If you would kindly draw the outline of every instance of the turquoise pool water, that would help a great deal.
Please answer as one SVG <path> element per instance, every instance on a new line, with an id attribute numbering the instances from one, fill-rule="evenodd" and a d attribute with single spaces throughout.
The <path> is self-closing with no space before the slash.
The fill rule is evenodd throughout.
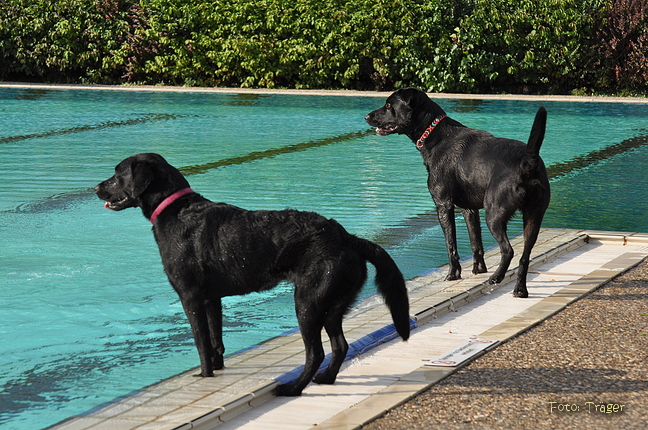
<path id="1" fill-rule="evenodd" d="M 0 88 L 0 295 L 3 304 L 0 322 L 0 428 L 16 430 L 43 428 L 112 399 L 199 365 L 184 313 L 163 272 L 150 226 L 137 208 L 118 213 L 107 211 L 89 189 L 112 174 L 116 163 L 137 152 L 159 152 L 177 167 L 184 168 L 194 189 L 212 200 L 223 201 L 250 209 L 311 209 L 338 220 L 351 232 L 385 245 L 408 278 L 446 263 L 445 246 L 425 184 L 425 170 L 418 153 L 405 136 L 378 137 L 368 130 L 363 115 L 384 103 L 384 98 L 360 97 L 55 90 Z M 470 126 L 526 141 L 536 108 L 544 104 L 549 112 L 548 129 L 541 153 L 551 172 L 553 199 L 543 226 L 648 232 L 648 178 L 648 104 L 577 103 L 438 99 L 450 115 Z M 265 293 L 225 299 L 225 346 L 229 354 L 296 327 L 289 285 Z M 469 256 L 468 238 L 460 221 L 460 255 Z M 511 236 L 521 232 L 521 219 L 515 218 L 508 227 Z M 488 245 L 495 243 L 488 233 L 483 234 Z M 363 294 L 372 294 L 375 288 L 370 283 Z"/>

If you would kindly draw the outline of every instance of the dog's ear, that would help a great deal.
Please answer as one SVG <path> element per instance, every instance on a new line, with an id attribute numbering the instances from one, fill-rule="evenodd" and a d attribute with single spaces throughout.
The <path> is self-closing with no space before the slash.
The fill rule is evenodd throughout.
<path id="1" fill-rule="evenodd" d="M 154 171 L 148 163 L 139 161 L 133 161 L 130 166 L 129 172 L 130 178 L 126 182 L 126 186 L 131 197 L 137 198 L 141 196 L 154 179 Z"/>
<path id="2" fill-rule="evenodd" d="M 413 88 L 405 88 L 397 91 L 397 97 L 401 102 L 404 105 L 411 109 L 415 107 L 420 103 L 417 100 L 419 93 L 417 89 Z"/>

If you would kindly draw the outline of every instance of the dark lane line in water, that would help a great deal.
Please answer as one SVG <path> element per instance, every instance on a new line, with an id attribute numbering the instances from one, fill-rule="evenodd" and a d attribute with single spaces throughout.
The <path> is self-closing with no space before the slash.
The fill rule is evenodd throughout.
<path id="1" fill-rule="evenodd" d="M 242 164 L 262 159 L 275 157 L 279 155 L 303 151 L 313 148 L 344 142 L 353 139 L 366 137 L 375 133 L 374 129 L 366 129 L 368 130 L 346 133 L 341 135 L 319 139 L 262 151 L 255 151 L 242 156 L 223 159 L 215 162 L 198 165 L 180 167 L 179 170 L 186 176 L 205 173 L 210 170 L 228 166 Z M 94 193 L 92 189 L 87 189 L 68 193 L 64 193 L 44 198 L 35 202 L 29 202 L 21 204 L 16 209 L 3 211 L 11 213 L 40 213 L 53 210 L 64 210 L 75 204 L 79 200 L 93 197 Z"/>
<path id="2" fill-rule="evenodd" d="M 215 162 L 198 165 L 182 167 L 178 169 L 186 176 L 205 173 L 209 170 L 251 162 L 284 154 L 302 151 L 331 144 L 340 143 L 353 139 L 367 137 L 374 133 L 374 129 L 369 129 L 287 146 L 261 151 L 256 151 L 242 156 L 223 159 Z M 623 141 L 572 159 L 547 166 L 549 180 L 556 179 L 615 156 L 648 144 L 648 130 L 643 129 L 638 131 L 638 135 Z M 400 243 L 403 238 L 408 238 L 417 233 L 438 224 L 435 210 L 433 208 L 425 213 L 408 218 L 397 224 L 386 227 L 372 239 L 384 246 Z M 52 196 L 30 203 L 23 203 L 14 209 L 2 211 L 12 213 L 40 213 L 52 210 L 64 210 L 76 204 L 78 200 L 95 197 L 92 189 L 86 189 Z"/>
<path id="3" fill-rule="evenodd" d="M 585 155 L 579 156 L 567 161 L 553 164 L 547 167 L 547 172 L 550 180 L 559 178 L 567 175 L 577 170 L 585 168 L 604 160 L 611 158 L 615 156 L 640 147 L 648 143 L 648 130 L 643 129 L 639 131 L 638 135 L 616 144 L 611 145 L 602 149 L 593 151 Z"/>
<path id="4" fill-rule="evenodd" d="M 361 138 L 375 134 L 374 128 L 363 131 L 352 132 L 336 136 L 275 148 L 268 149 L 268 150 L 252 152 L 243 156 L 229 158 L 220 160 L 215 162 L 183 167 L 179 168 L 183 175 L 188 176 L 196 174 L 203 174 L 210 170 L 228 166 L 242 164 L 265 158 L 273 158 L 279 155 L 303 151 L 314 148 L 347 141 L 352 139 Z"/>
<path id="5" fill-rule="evenodd" d="M 78 126 L 60 130 L 53 130 L 45 132 L 5 137 L 0 139 L 0 143 L 8 143 L 31 139 L 70 134 L 116 127 L 135 125 L 145 123 L 170 120 L 179 118 L 186 115 L 162 114 L 146 114 L 145 116 L 128 120 L 120 121 L 112 121 L 98 124 Z"/>

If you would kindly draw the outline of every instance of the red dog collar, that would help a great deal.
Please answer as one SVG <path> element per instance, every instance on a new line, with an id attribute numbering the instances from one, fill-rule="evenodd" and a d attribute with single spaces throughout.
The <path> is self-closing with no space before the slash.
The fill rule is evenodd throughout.
<path id="1" fill-rule="evenodd" d="M 157 218 L 168 206 L 181 197 L 187 194 L 195 192 L 190 188 L 186 188 L 178 191 L 171 195 L 161 202 L 151 215 L 150 220 L 151 223 L 154 224 Z"/>
<path id="2" fill-rule="evenodd" d="M 423 133 L 416 143 L 416 148 L 420 151 L 423 147 L 427 138 L 438 124 L 445 118 L 448 117 L 445 115 L 440 115 L 433 120 L 431 124 Z"/>

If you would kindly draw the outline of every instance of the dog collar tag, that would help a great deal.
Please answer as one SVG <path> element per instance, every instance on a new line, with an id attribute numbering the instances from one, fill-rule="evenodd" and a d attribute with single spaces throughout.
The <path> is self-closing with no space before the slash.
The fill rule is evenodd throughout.
<path id="1" fill-rule="evenodd" d="M 151 224 L 154 224 L 157 218 L 168 206 L 181 197 L 187 194 L 195 192 L 190 188 L 186 188 L 178 191 L 168 197 L 160 203 L 151 215 L 150 220 Z"/>
<path id="2" fill-rule="evenodd" d="M 421 136 L 417 141 L 415 145 L 418 150 L 421 151 L 424 145 L 426 140 L 431 133 L 434 129 L 443 119 L 447 117 L 446 115 L 440 115 L 434 119 L 429 127 L 425 130 Z"/>

